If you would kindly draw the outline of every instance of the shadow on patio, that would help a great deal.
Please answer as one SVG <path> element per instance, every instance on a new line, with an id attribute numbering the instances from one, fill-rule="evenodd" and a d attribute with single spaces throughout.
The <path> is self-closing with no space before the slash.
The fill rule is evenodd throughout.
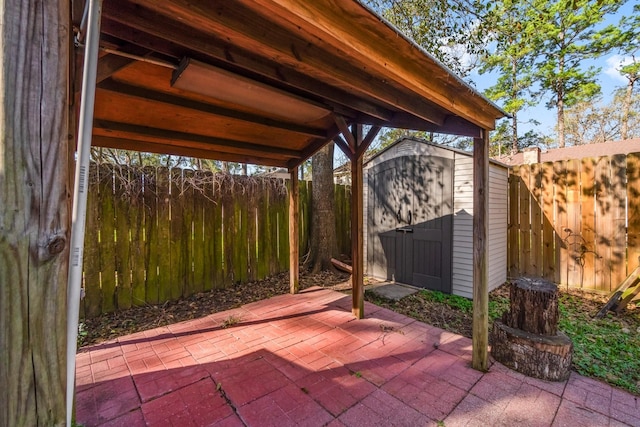
<path id="1" fill-rule="evenodd" d="M 567 382 L 551 383 L 524 377 L 495 362 L 486 375 L 470 368 L 471 343 L 469 339 L 430 326 L 374 305 L 366 305 L 367 320 L 355 320 L 351 314 L 351 298 L 337 292 L 314 288 L 295 295 L 283 295 L 198 319 L 132 335 L 84 349 L 77 355 L 77 422 L 86 426 L 122 426 L 153 425 L 196 426 L 219 425 L 279 426 L 434 425 L 443 420 L 446 426 L 465 425 L 565 425 L 577 426 L 640 425 L 640 408 L 636 397 L 596 381 L 573 374 Z"/>

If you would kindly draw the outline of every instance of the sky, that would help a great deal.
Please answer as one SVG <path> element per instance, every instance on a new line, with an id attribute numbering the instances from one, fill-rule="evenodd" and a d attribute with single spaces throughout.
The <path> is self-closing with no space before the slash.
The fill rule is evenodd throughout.
<path id="1" fill-rule="evenodd" d="M 597 68 L 602 68 L 598 76 L 598 82 L 601 86 L 601 92 L 603 101 L 606 105 L 611 100 L 614 92 L 618 88 L 626 86 L 627 80 L 619 74 L 616 69 L 624 59 L 616 53 L 612 53 L 593 60 L 585 61 L 585 66 L 592 65 Z M 540 100 L 539 104 L 535 107 L 530 107 L 519 114 L 523 122 L 533 118 L 541 123 L 539 126 L 523 123 L 519 125 L 519 133 L 524 133 L 529 130 L 534 130 L 541 134 L 555 136 L 556 113 L 555 109 L 547 109 L 545 105 L 549 98 L 548 96 Z M 480 75 L 476 72 L 472 72 L 469 77 L 474 82 L 474 86 L 481 92 L 495 84 L 496 76 L 490 74 Z M 629 0 L 626 4 L 622 6 L 616 15 L 606 18 L 601 27 L 611 24 L 617 24 L 622 16 L 627 16 L 631 14 L 634 6 L 638 0 Z"/>

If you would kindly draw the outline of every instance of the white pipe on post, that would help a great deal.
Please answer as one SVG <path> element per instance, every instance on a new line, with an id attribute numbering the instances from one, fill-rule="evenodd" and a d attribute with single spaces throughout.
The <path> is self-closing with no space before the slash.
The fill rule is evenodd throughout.
<path id="1" fill-rule="evenodd" d="M 90 154 L 93 124 L 96 83 L 97 66 L 99 46 L 102 5 L 102 0 L 89 0 L 87 34 L 86 38 L 79 120 L 78 143 L 74 187 L 72 218 L 71 241 L 67 295 L 67 354 L 66 423 L 67 427 L 71 427 L 75 387 L 75 375 L 80 296 L 82 277 L 84 243 Z"/>

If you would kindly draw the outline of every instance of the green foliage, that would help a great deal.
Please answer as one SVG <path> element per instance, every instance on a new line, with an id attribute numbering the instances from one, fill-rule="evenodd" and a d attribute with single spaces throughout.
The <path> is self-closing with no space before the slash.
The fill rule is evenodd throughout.
<path id="1" fill-rule="evenodd" d="M 472 0 L 364 0 L 367 4 L 397 27 L 401 31 L 413 40 L 430 54 L 461 76 L 466 76 L 476 65 L 468 61 L 469 57 L 474 57 L 484 50 L 483 37 L 479 32 L 475 31 L 478 21 L 485 6 L 483 2 Z"/>
<path id="2" fill-rule="evenodd" d="M 427 301 L 430 301 L 446 304 L 452 308 L 468 313 L 472 313 L 472 301 L 466 298 L 456 295 L 451 294 L 447 294 L 437 291 L 431 291 L 425 290 L 421 292 L 423 296 Z"/>
<path id="3" fill-rule="evenodd" d="M 512 115 L 511 120 L 511 128 L 508 134 L 510 138 L 510 152 L 517 152 L 519 147 L 518 140 L 518 113 L 526 107 L 533 104 L 530 94 L 533 83 L 533 65 L 535 57 L 534 42 L 537 33 L 534 24 L 527 14 L 528 6 L 520 1 L 505 0 L 491 3 L 479 30 L 489 35 L 489 40 L 493 48 L 491 52 L 481 58 L 481 64 L 480 73 L 496 71 L 500 74 L 496 83 L 484 93 L 491 99 L 501 103 L 505 111 Z"/>
<path id="4" fill-rule="evenodd" d="M 547 107 L 556 108 L 558 113 L 558 145 L 564 147 L 564 108 L 573 106 L 580 102 L 590 100 L 599 93 L 600 87 L 596 82 L 595 78 L 599 70 L 593 67 L 583 68 L 583 61 L 600 55 L 611 49 L 611 45 L 592 42 L 600 35 L 595 29 L 603 20 L 605 16 L 615 13 L 624 2 L 617 0 L 535 0 L 529 13 L 537 32 L 534 49 L 539 52 L 535 66 L 534 75 L 539 81 L 541 92 L 551 95 Z"/>
<path id="5" fill-rule="evenodd" d="M 640 334 L 632 325 L 631 329 L 612 315 L 603 319 L 592 319 L 588 313 L 579 309 L 581 302 L 579 298 L 566 294 L 561 294 L 559 302 L 560 317 L 559 328 L 571 338 L 574 344 L 573 366 L 582 375 L 599 378 L 608 382 L 636 393 L 640 393 Z"/>
<path id="6" fill-rule="evenodd" d="M 221 325 L 221 328 L 225 329 L 238 324 L 241 320 L 242 319 L 233 315 L 231 315 L 223 321 Z"/>
<path id="7" fill-rule="evenodd" d="M 505 155 L 515 151 L 520 151 L 526 147 L 535 146 L 545 147 L 550 145 L 552 141 L 550 137 L 536 132 L 532 130 L 527 131 L 525 134 L 518 137 L 517 142 L 516 149 L 513 151 L 513 128 L 510 121 L 499 121 L 495 130 L 490 133 L 490 141 L 489 154 L 493 157 Z"/>
<path id="8" fill-rule="evenodd" d="M 421 295 L 428 301 L 443 304 L 445 304 L 451 308 L 458 310 L 464 313 L 472 313 L 473 309 L 473 304 L 472 300 L 457 295 L 447 294 L 437 291 L 422 290 Z M 489 312 L 490 322 L 501 317 L 504 311 L 508 310 L 509 306 L 509 302 L 508 298 L 500 297 L 495 297 L 489 300 Z"/>
<path id="9" fill-rule="evenodd" d="M 504 313 L 509 310 L 509 298 L 498 296 L 494 296 L 490 298 L 488 305 L 489 311 L 489 321 L 492 322 L 495 320 L 501 319 L 503 314 Z"/>

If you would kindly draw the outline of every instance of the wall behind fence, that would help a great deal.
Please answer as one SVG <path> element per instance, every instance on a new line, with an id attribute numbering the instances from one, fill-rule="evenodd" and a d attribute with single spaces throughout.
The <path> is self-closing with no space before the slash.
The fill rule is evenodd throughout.
<path id="1" fill-rule="evenodd" d="M 640 253 L 640 154 L 631 154 L 517 166 L 512 168 L 509 181 L 509 225 L 508 232 L 509 276 L 514 277 L 523 275 L 544 277 L 565 286 L 611 292 L 638 266 Z"/>
<path id="2" fill-rule="evenodd" d="M 199 171 L 161 168 L 131 168 L 114 165 L 92 165 L 90 170 L 84 262 L 84 283 L 86 294 L 81 315 L 89 317 L 137 305 L 156 304 L 201 292 L 261 279 L 289 269 L 288 214 L 287 184 L 278 179 L 233 176 Z M 345 254 L 350 252 L 349 200 L 350 188 L 336 186 L 336 227 L 339 247 Z M 303 181 L 300 185 L 300 251 L 303 255 L 308 248 L 311 190 L 311 184 Z"/>

